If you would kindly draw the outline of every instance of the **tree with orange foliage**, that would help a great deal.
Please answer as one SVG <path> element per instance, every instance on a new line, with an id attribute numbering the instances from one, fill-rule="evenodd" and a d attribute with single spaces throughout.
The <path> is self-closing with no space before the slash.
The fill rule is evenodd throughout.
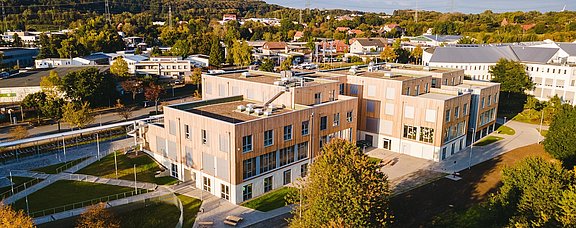
<path id="1" fill-rule="evenodd" d="M 81 215 L 79 219 L 76 228 L 98 228 L 102 227 L 111 228 L 118 228 L 120 227 L 119 223 L 113 216 L 110 212 L 106 210 L 104 202 L 94 205 L 89 208 L 83 213 Z"/>
<path id="2" fill-rule="evenodd" d="M 22 210 L 18 211 L 13 210 L 10 206 L 6 206 L 0 203 L 0 227 L 7 228 L 29 228 L 36 227 L 33 222 L 32 219 L 21 211 Z"/>

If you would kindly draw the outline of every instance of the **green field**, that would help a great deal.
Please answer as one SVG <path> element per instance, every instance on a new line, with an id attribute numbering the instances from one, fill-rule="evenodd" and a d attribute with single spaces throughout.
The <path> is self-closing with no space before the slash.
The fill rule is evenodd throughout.
<path id="1" fill-rule="evenodd" d="M 60 180 L 29 195 L 28 198 L 30 212 L 35 212 L 43 210 L 81 202 L 107 196 L 134 191 L 134 188 L 124 187 L 102 184 L 98 184 L 86 182 L 71 181 L 65 180 Z M 20 199 L 12 205 L 16 209 L 26 210 L 26 206 L 25 199 Z"/>
<path id="2" fill-rule="evenodd" d="M 285 197 L 291 192 L 296 190 L 295 188 L 283 187 L 272 191 L 246 202 L 242 204 L 242 206 L 265 212 L 282 207 L 286 206 L 286 202 Z"/>
<path id="3" fill-rule="evenodd" d="M 474 146 L 485 146 L 487 145 L 503 139 L 502 137 L 492 136 L 488 136 L 483 139 L 475 143 Z"/>
<path id="4" fill-rule="evenodd" d="M 511 128 L 504 125 L 500 126 L 497 130 L 498 133 L 508 135 L 513 135 L 515 134 L 515 130 Z"/>
<path id="5" fill-rule="evenodd" d="M 169 185 L 177 183 L 179 181 L 172 177 L 165 177 L 155 178 L 155 173 L 161 170 L 160 166 L 151 158 L 147 155 L 142 153 L 137 157 L 131 158 L 122 153 L 117 153 L 116 156 L 117 156 L 118 176 L 116 176 L 115 169 L 114 154 L 110 154 L 98 161 L 84 168 L 77 172 L 78 173 L 110 178 L 115 178 L 127 180 L 134 180 L 134 164 L 136 165 L 137 179 L 139 181 L 159 184 L 160 185 Z"/>

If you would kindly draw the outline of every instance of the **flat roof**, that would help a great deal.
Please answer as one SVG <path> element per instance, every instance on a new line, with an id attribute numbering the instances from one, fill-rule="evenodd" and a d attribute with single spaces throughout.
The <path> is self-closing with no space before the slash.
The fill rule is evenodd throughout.
<path id="1" fill-rule="evenodd" d="M 400 64 L 393 64 L 393 68 L 391 69 L 409 70 L 416 71 L 428 72 L 437 73 L 443 73 L 460 71 L 460 69 L 447 68 L 435 67 L 428 67 L 426 70 L 425 67 L 420 65 Z"/>
<path id="2" fill-rule="evenodd" d="M 431 99 L 436 100 L 447 100 L 451 99 L 455 97 L 457 97 L 457 95 L 447 94 L 439 93 L 435 92 L 431 92 L 429 93 L 423 94 L 418 96 L 418 97 L 423 98 Z"/>
<path id="3" fill-rule="evenodd" d="M 247 72 L 250 76 L 244 76 L 243 72 L 236 71 L 234 72 L 227 72 L 219 74 L 209 74 L 207 75 L 218 77 L 247 81 L 265 84 L 272 85 L 276 82 L 282 80 L 280 74 L 272 73 L 266 73 L 258 71 L 253 71 Z M 329 81 L 315 80 L 312 78 L 306 78 L 305 83 L 304 81 L 304 86 L 307 86 L 327 83 Z M 294 76 L 297 78 L 300 76 L 296 75 Z M 307 77 L 307 75 L 303 75 L 303 77 Z"/>
<path id="4" fill-rule="evenodd" d="M 77 66 L 59 67 L 47 69 L 30 70 L 30 71 L 20 73 L 16 75 L 9 78 L 4 79 L 0 79 L 0 88 L 23 87 L 40 86 L 41 78 L 50 74 L 50 71 L 54 71 L 61 77 L 62 77 L 69 73 L 92 67 L 99 69 L 100 71 L 104 71 L 108 70 L 110 66 L 96 65 L 98 66 Z"/>
<path id="5" fill-rule="evenodd" d="M 354 75 L 350 74 L 349 70 L 347 69 L 340 69 L 342 70 L 331 71 L 327 73 L 334 73 L 347 75 L 361 77 L 378 78 L 387 80 L 402 81 L 411 80 L 417 78 L 430 77 L 428 76 L 418 75 L 402 73 L 387 71 L 381 71 L 383 70 L 368 72 L 370 71 L 360 70 Z M 388 73 L 392 75 L 392 77 L 388 76 L 385 75 Z"/>
<path id="6" fill-rule="evenodd" d="M 258 107 L 262 103 L 245 99 L 241 96 L 234 96 L 236 97 L 217 98 L 219 99 L 205 100 L 168 106 L 177 109 L 203 116 L 235 124 L 253 120 L 265 118 L 289 112 L 294 110 L 284 107 L 275 107 L 273 110 L 268 108 Z M 263 111 L 272 110 L 272 116 L 259 115 L 254 112 L 250 113 L 246 111 L 242 111 L 238 110 L 238 106 L 242 105 L 246 107 L 249 104 L 255 104 L 257 108 L 261 108 Z"/>

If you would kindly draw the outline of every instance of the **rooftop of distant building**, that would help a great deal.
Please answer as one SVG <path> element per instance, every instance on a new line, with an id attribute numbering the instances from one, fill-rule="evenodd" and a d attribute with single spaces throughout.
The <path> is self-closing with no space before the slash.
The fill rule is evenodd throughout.
<path id="1" fill-rule="evenodd" d="M 109 66 L 69 66 L 65 67 L 60 67 L 48 69 L 29 70 L 29 71 L 19 73 L 11 77 L 4 79 L 0 80 L 0 88 L 15 87 L 24 87 L 39 86 L 42 77 L 49 76 L 50 71 L 54 71 L 61 77 L 62 77 L 69 73 L 92 67 L 99 69 L 101 71 L 105 71 L 109 69 Z"/>
<path id="2" fill-rule="evenodd" d="M 308 78 L 297 77 L 299 75 L 289 75 L 293 72 L 287 71 L 285 77 L 282 74 L 258 71 L 235 71 L 231 72 L 228 72 L 212 74 L 207 74 L 211 76 L 233 79 L 252 82 L 271 85 L 279 85 L 292 87 L 297 85 L 303 87 L 333 82 L 327 80 Z M 306 75 L 303 76 L 306 77 Z"/>

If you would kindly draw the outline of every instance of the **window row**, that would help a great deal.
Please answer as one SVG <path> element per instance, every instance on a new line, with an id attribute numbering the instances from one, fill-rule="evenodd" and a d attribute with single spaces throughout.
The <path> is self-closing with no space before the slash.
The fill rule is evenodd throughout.
<path id="1" fill-rule="evenodd" d="M 243 180 L 257 175 L 263 173 L 273 170 L 277 168 L 285 166 L 300 160 L 308 158 L 308 142 L 303 142 L 295 146 L 291 146 L 256 157 L 247 159 L 243 161 Z M 256 162 L 260 162 L 258 163 L 259 169 L 257 170 Z"/>
<path id="2" fill-rule="evenodd" d="M 408 125 L 404 125 L 403 133 L 403 137 L 406 138 L 410 139 L 424 142 L 429 143 L 434 143 L 434 129 L 432 128 L 424 127 L 420 127 Z"/>
<path id="3" fill-rule="evenodd" d="M 461 113 L 463 117 L 464 116 L 468 114 L 468 105 L 467 103 L 462 106 L 462 110 L 460 107 L 461 106 L 456 106 L 453 110 L 453 113 L 452 110 L 452 109 L 447 109 L 445 112 L 445 122 L 450 122 L 452 119 L 452 113 L 454 114 L 454 119 L 457 119 L 461 117 Z"/>

